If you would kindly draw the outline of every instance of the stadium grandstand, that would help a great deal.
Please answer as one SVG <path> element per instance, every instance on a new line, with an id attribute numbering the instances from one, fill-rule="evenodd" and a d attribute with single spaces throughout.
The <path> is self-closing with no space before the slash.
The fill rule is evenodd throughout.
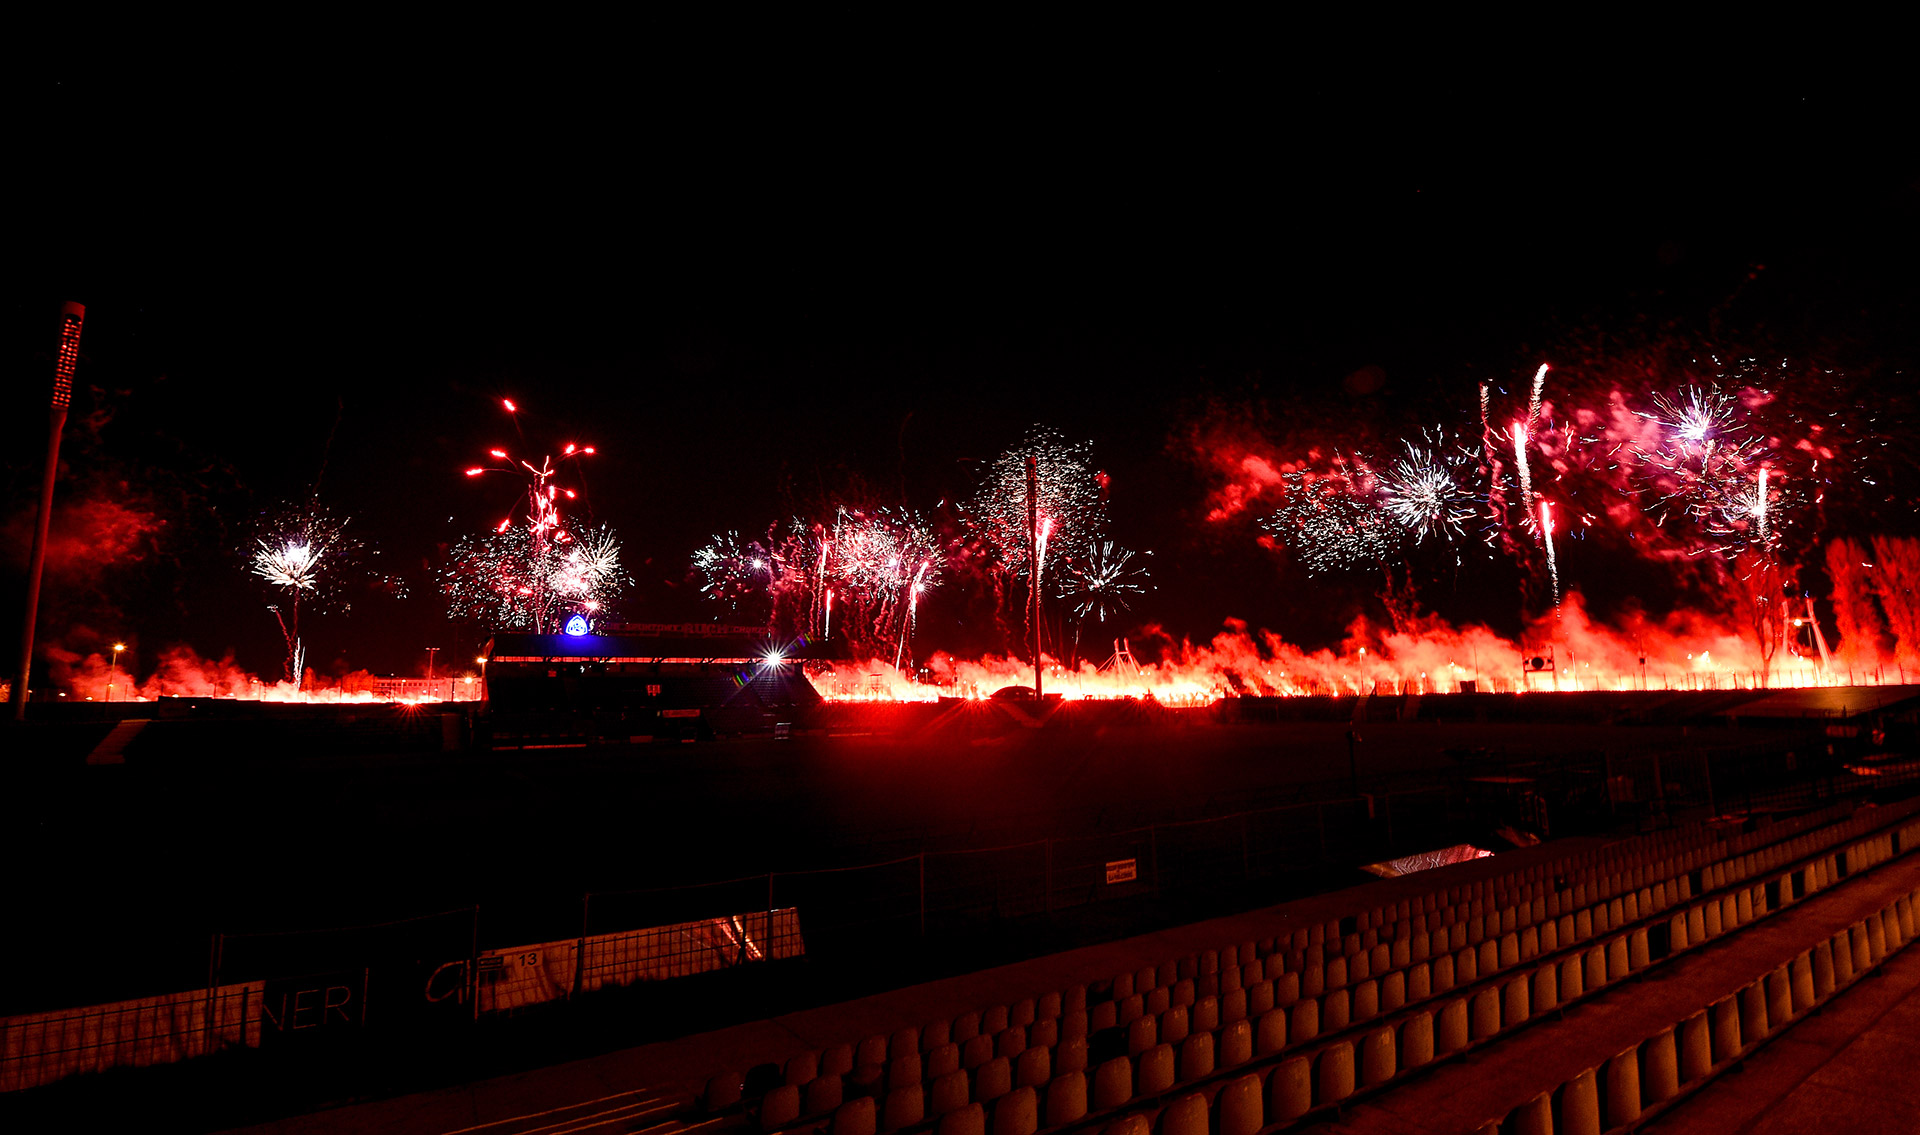
<path id="1" fill-rule="evenodd" d="M 764 630 L 706 624 L 635 624 L 612 627 L 606 634 L 500 634 L 488 642 L 484 654 L 486 720 L 493 748 L 527 748 L 669 740 L 692 740 L 737 733 L 775 733 L 822 699 L 799 670 L 802 663 L 819 655 L 805 642 L 770 642 Z"/>

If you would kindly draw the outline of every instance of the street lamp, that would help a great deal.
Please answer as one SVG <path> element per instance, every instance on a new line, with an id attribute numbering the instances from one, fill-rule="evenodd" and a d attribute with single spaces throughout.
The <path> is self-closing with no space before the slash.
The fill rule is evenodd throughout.
<path id="1" fill-rule="evenodd" d="M 125 643 L 114 643 L 110 660 L 110 675 L 106 693 L 106 701 L 111 702 L 115 684 L 115 677 L 117 673 L 117 662 L 120 655 L 126 648 Z"/>

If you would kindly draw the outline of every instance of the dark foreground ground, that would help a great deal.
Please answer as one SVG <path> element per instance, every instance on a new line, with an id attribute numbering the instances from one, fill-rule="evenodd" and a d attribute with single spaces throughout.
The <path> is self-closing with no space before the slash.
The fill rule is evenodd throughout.
<path id="1" fill-rule="evenodd" d="M 1825 718 L 1736 724 L 1710 705 L 1658 713 L 1555 709 L 1544 720 L 1437 711 L 1432 697 L 1422 707 L 1330 705 L 1280 721 L 1223 720 L 1221 713 L 1107 709 L 1059 714 L 1038 728 L 1002 715 L 954 723 L 922 715 L 841 714 L 796 738 L 498 753 L 444 750 L 439 722 L 379 726 L 295 715 L 269 722 L 154 720 L 114 767 L 83 763 L 112 723 L 41 725 L 10 732 L 5 843 L 10 934 L 0 937 L 0 1015 L 197 988 L 208 983 L 369 968 L 368 1004 L 389 1011 L 353 1043 L 275 1063 L 252 1053 L 141 1073 L 146 1096 L 192 1098 L 190 1126 L 211 1127 L 603 1051 L 1345 886 L 1365 862 L 1467 839 L 1498 850 L 1497 829 L 1616 830 L 1707 807 L 1738 811 L 1755 793 L 1842 791 L 1865 736 L 1833 744 Z M 760 909 L 773 872 L 774 904 L 800 908 L 807 958 L 621 991 L 500 1021 L 401 1013 L 421 972 L 472 951 Z M 66 1084 L 0 1103 L 0 1108 L 57 1106 L 88 1091 Z M 1131 884 L 1104 886 L 1103 864 L 1131 857 L 1141 876 Z M 441 911 L 447 915 L 372 930 L 326 931 Z"/>

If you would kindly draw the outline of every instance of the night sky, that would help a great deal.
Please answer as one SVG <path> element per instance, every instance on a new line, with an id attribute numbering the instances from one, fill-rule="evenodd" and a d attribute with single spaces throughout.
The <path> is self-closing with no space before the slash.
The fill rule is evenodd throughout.
<path id="1" fill-rule="evenodd" d="M 593 519 L 613 525 L 637 580 L 622 614 L 639 621 L 709 619 L 687 557 L 717 531 L 748 530 L 837 499 L 935 509 L 969 493 L 979 466 L 1038 421 L 1091 444 L 1112 479 L 1113 536 L 1153 552 L 1156 591 L 1136 606 L 1135 631 L 1148 623 L 1177 637 L 1215 634 L 1225 617 L 1271 627 L 1310 645 L 1367 608 L 1368 581 L 1311 582 L 1253 532 L 1201 519 L 1212 482 L 1186 439 L 1211 423 L 1280 435 L 1325 425 L 1384 437 L 1468 405 L 1484 376 L 1512 389 L 1568 342 L 1670 330 L 1840 359 L 1899 383 L 1915 373 L 1920 160 L 1911 144 L 1912 103 L 1776 83 L 1772 89 L 1680 93 L 1644 82 L 1635 94 L 1571 101 L 1547 92 L 1446 82 L 1325 82 L 1277 75 L 1270 67 L 1039 58 L 878 66 L 705 56 L 662 65 L 631 81 L 558 87 L 480 69 L 457 79 L 114 83 L 75 73 L 30 84 L 10 109 L 18 153 L 47 173 L 12 207 L 3 346 L 6 415 L 5 626 L 12 635 L 37 474 L 55 314 L 64 298 L 89 306 L 61 501 L 108 500 L 138 519 L 49 576 L 41 636 L 79 650 L 123 636 L 150 654 L 173 641 L 275 671 L 282 646 L 261 594 L 234 554 L 259 509 L 318 490 L 402 579 L 408 596 L 356 595 L 351 610 L 307 622 L 313 662 L 322 671 L 417 672 L 430 645 L 470 658 L 483 632 L 447 624 L 433 578 L 444 545 L 497 520 L 512 496 L 511 482 L 473 483 L 459 472 L 501 440 L 535 451 L 542 439 L 596 444 L 587 497 Z M 1494 570 L 1432 583 L 1422 597 L 1451 617 L 1513 622 L 1512 588 Z M 918 650 L 974 651 L 995 644 L 976 609 L 951 587 L 923 609 Z M 526 409 L 520 446 L 497 400 L 510 395 Z M 1615 576 L 1582 580 L 1594 592 L 1634 589 Z"/>

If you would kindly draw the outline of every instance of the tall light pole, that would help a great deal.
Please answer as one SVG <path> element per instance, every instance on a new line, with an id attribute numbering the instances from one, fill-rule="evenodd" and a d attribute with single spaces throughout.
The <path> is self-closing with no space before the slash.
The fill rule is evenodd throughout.
<path id="1" fill-rule="evenodd" d="M 31 548 L 17 677 L 11 692 L 11 701 L 15 721 L 24 721 L 32 656 L 37 609 L 57 473 L 60 438 L 70 401 L 72 378 L 77 359 L 85 310 L 83 305 L 70 302 L 63 305 L 60 338 L 50 405 L 48 444 L 35 532 Z"/>
<path id="2" fill-rule="evenodd" d="M 427 677 L 430 682 L 434 674 L 434 654 L 441 648 L 435 647 L 426 648 L 428 655 Z"/>
<path id="3" fill-rule="evenodd" d="M 117 662 L 120 655 L 126 648 L 124 643 L 114 643 L 110 660 L 110 675 L 106 693 L 106 701 L 110 703 L 113 699 L 113 693 L 115 686 L 115 678 L 117 674 Z"/>
<path id="4" fill-rule="evenodd" d="M 1030 599 L 1029 616 L 1031 647 L 1035 671 L 1034 680 L 1034 695 L 1037 702 L 1042 698 L 1041 615 L 1041 592 L 1039 554 L 1039 536 L 1037 456 L 1029 453 L 1027 460 L 1028 557 L 1030 581 Z"/>

